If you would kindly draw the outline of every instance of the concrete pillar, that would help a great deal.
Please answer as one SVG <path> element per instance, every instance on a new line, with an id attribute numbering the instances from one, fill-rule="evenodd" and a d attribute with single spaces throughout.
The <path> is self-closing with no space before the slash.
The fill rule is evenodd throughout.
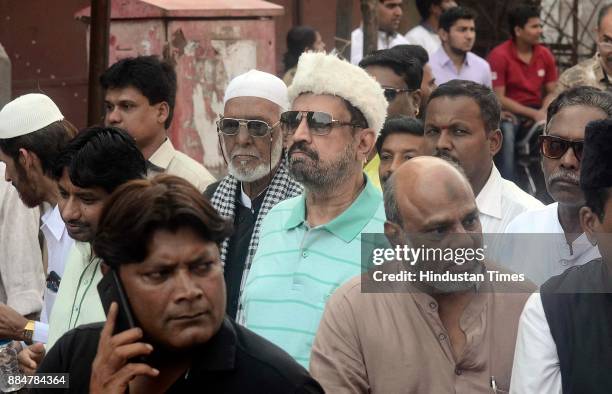
<path id="1" fill-rule="evenodd" d="M 11 62 L 2 45 L 0 43 L 0 108 L 10 101 L 11 97 Z"/>

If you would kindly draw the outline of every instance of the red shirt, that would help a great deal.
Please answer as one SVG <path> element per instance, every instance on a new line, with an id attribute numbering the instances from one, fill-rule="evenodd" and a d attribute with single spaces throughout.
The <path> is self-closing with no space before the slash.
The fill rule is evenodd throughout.
<path id="1" fill-rule="evenodd" d="M 550 50 L 541 44 L 534 46 L 531 60 L 528 65 L 518 57 L 516 46 L 513 40 L 507 40 L 493 49 L 487 58 L 492 71 L 492 81 L 493 87 L 506 86 L 505 95 L 523 105 L 541 107 L 542 103 L 542 87 L 547 83 L 557 81 L 558 75 L 555 59 Z"/>

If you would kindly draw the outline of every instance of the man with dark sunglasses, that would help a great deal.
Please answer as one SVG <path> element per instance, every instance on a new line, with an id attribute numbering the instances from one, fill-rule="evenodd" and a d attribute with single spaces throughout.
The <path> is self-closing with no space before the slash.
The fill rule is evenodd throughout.
<path id="1" fill-rule="evenodd" d="M 204 194 L 211 200 L 212 204 L 224 218 L 233 221 L 236 231 L 221 243 L 221 261 L 225 264 L 224 275 L 227 288 L 227 314 L 234 319 L 238 310 L 238 301 L 259 242 L 259 232 L 262 220 L 273 206 L 282 201 L 300 194 L 303 189 L 289 174 L 284 160 L 283 137 L 279 121 L 281 112 L 288 109 L 287 88 L 284 82 L 274 75 L 256 70 L 252 70 L 233 79 L 227 87 L 224 98 L 224 113 L 217 124 L 222 151 L 228 163 L 228 175 L 221 180 L 209 186 Z"/>
<path id="2" fill-rule="evenodd" d="M 587 126 L 584 133 L 584 151 L 581 157 L 580 187 L 584 195 L 584 204 L 579 213 L 581 225 L 591 243 L 598 246 L 601 257 L 579 266 L 568 269 L 560 275 L 552 277 L 542 285 L 539 293 L 534 293 L 527 302 L 520 319 L 510 392 L 519 394 L 554 393 L 572 394 L 581 393 L 598 394 L 609 393 L 612 386 L 612 345 L 612 321 L 609 316 L 612 305 L 612 282 L 610 274 L 612 267 L 612 121 L 608 113 L 608 118 L 591 122 Z"/>
<path id="3" fill-rule="evenodd" d="M 539 286 L 551 277 L 560 274 L 570 267 L 583 264 L 600 256 L 597 248 L 590 244 L 581 226 L 579 213 L 585 202 L 584 194 L 579 185 L 585 128 L 588 122 L 612 117 L 612 95 L 591 87 L 577 87 L 565 91 L 554 100 L 548 108 L 547 123 L 544 135 L 540 137 L 540 145 L 542 156 L 542 166 L 548 192 L 555 202 L 545 207 L 520 214 L 508 225 L 505 232 L 512 234 L 535 233 L 552 235 L 532 237 L 533 244 L 519 235 L 507 240 L 514 244 L 508 258 L 500 262 L 518 272 L 524 273 Z M 541 247 L 544 242 L 546 247 Z"/>
<path id="4" fill-rule="evenodd" d="M 300 58 L 294 80 L 289 90 L 291 110 L 283 113 L 280 118 L 288 149 L 287 159 L 290 174 L 305 187 L 304 193 L 280 203 L 271 210 L 263 221 L 259 244 L 241 300 L 242 310 L 238 317 L 249 328 L 281 347 L 303 365 L 308 366 L 311 345 L 326 301 L 330 294 L 345 281 L 361 271 L 361 233 L 383 233 L 384 211 L 381 194 L 363 172 L 362 165 L 369 152 L 373 149 L 376 137 L 384 122 L 387 103 L 380 85 L 363 70 L 334 56 L 320 53 L 305 53 Z"/>

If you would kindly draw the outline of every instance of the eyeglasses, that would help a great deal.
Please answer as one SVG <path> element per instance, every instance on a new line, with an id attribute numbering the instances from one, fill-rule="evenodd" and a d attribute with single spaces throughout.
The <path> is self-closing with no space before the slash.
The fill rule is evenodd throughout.
<path id="1" fill-rule="evenodd" d="M 222 117 L 217 123 L 218 132 L 228 136 L 235 136 L 239 134 L 241 126 L 245 126 L 250 136 L 257 137 L 264 137 L 281 122 L 277 122 L 271 126 L 266 122 L 259 120 L 253 120 L 229 118 Z"/>
<path id="2" fill-rule="evenodd" d="M 608 51 L 612 51 L 612 42 L 608 41 L 598 41 L 598 44 L 603 50 Z"/>
<path id="3" fill-rule="evenodd" d="M 333 119 L 332 115 L 324 112 L 314 111 L 287 111 L 281 114 L 280 121 L 283 131 L 286 135 L 290 135 L 294 134 L 305 116 L 309 130 L 314 135 L 328 135 L 334 127 L 345 126 L 349 126 L 357 128 L 364 128 L 363 126 L 352 122 L 344 122 Z"/>
<path id="4" fill-rule="evenodd" d="M 571 147 L 577 160 L 580 161 L 583 153 L 584 141 L 580 140 L 573 141 L 554 136 L 545 135 L 539 137 L 540 150 L 543 156 L 552 159 L 560 159 L 567 151 Z"/>
<path id="5" fill-rule="evenodd" d="M 384 95 L 388 102 L 394 101 L 398 94 L 409 92 L 412 90 L 410 89 L 399 89 L 387 87 L 384 87 Z"/>

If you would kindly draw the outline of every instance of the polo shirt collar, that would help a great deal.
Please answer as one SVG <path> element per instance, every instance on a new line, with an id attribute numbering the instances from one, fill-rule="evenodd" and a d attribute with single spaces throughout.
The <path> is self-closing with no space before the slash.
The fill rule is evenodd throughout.
<path id="1" fill-rule="evenodd" d="M 170 163 L 173 159 L 176 151 L 172 143 L 168 137 L 165 140 L 149 159 L 147 163 L 149 167 L 152 163 L 152 165 L 159 168 L 163 172 L 167 169 Z"/>
<path id="2" fill-rule="evenodd" d="M 502 218 L 502 201 L 503 179 L 495 165 L 493 164 L 489 178 L 476 198 L 476 203 L 478 208 L 481 213 L 490 216 L 500 219 Z"/>
<path id="3" fill-rule="evenodd" d="M 196 357 L 191 367 L 191 369 L 194 373 L 198 371 L 216 371 L 233 370 L 235 367 L 235 363 L 237 348 L 237 335 L 235 330 L 226 316 L 218 332 L 205 344 L 200 347 L 196 352 Z"/>
<path id="4" fill-rule="evenodd" d="M 347 243 L 351 241 L 359 235 L 375 214 L 381 201 L 381 194 L 372 183 L 367 176 L 364 175 L 366 185 L 359 195 L 347 209 L 338 216 L 329 222 L 319 227 L 327 230 Z M 306 215 L 305 195 L 304 193 L 296 198 L 296 202 L 285 224 L 285 230 L 289 230 L 305 223 Z"/>

